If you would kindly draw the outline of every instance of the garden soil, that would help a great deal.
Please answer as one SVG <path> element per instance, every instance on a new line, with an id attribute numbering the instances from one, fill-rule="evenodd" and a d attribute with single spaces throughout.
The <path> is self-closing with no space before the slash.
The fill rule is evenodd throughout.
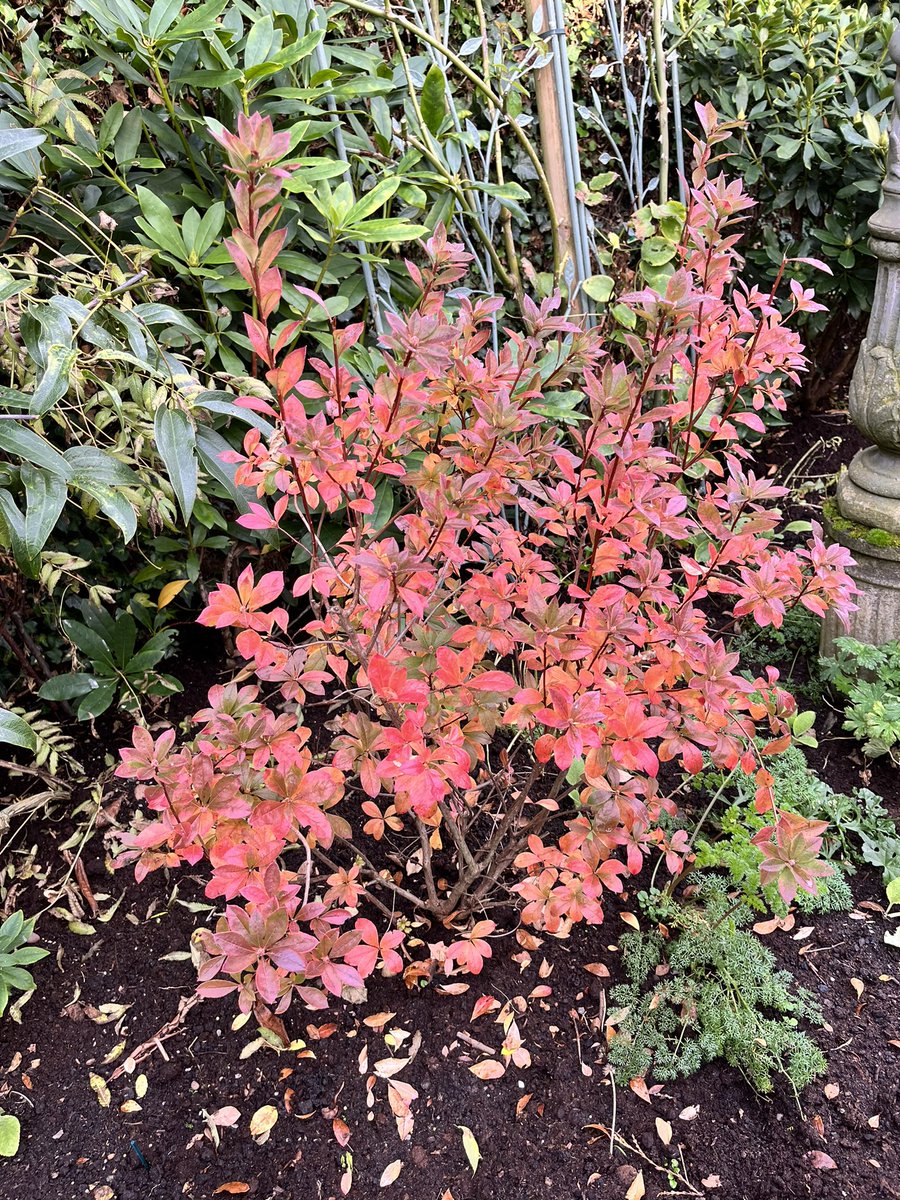
<path id="1" fill-rule="evenodd" d="M 781 965 L 818 996 L 827 1024 L 812 1033 L 829 1059 L 829 1073 L 795 1098 L 786 1088 L 760 1099 L 734 1068 L 715 1063 L 686 1080 L 651 1088 L 614 1086 L 605 1069 L 605 995 L 622 974 L 619 941 L 637 904 L 633 891 L 615 899 L 601 928 L 577 928 L 567 940 L 521 932 L 496 941 L 482 974 L 406 988 L 401 979 L 370 979 L 365 1001 L 312 1014 L 294 1006 L 284 1017 L 288 1035 L 306 1048 L 249 1050 L 258 1036 L 253 1020 L 236 1031 L 231 1001 L 202 1001 L 189 1009 L 171 1037 L 162 1035 L 192 991 L 191 933 L 209 919 L 199 877 L 157 872 L 139 886 L 127 870 L 110 875 L 99 834 L 84 850 L 85 882 L 105 913 L 120 901 L 108 922 L 85 915 L 94 933 L 74 932 L 52 915 L 43 916 L 39 930 L 51 956 L 35 967 L 38 989 L 15 1020 L 0 1021 L 0 1106 L 22 1121 L 22 1144 L 16 1158 L 0 1163 L 0 1200 L 168 1200 L 240 1195 L 267 1200 L 336 1200 L 344 1193 L 357 1200 L 610 1200 L 702 1195 L 717 1200 L 873 1200 L 900 1196 L 900 952 L 884 943 L 883 891 L 876 873 L 865 868 L 852 881 L 856 906 L 850 914 L 806 917 L 764 936 Z M 774 440 L 768 458 L 775 470 L 826 439 L 805 467 L 810 477 L 833 470 L 854 446 L 844 415 L 824 413 Z M 885 794 L 895 816 L 900 809 L 896 776 L 883 766 L 873 772 L 833 724 L 815 759 L 825 778 L 842 791 L 864 782 Z M 493 1011 L 473 1019 L 473 1007 L 483 995 L 512 1005 L 531 1064 L 484 1082 L 468 1068 L 499 1055 L 503 1032 Z M 40 847 L 34 861 L 55 879 L 68 869 L 57 848 L 72 832 L 72 821 L 59 812 L 26 828 L 11 862 L 25 864 L 30 846 Z M 383 1059 L 409 1059 L 392 1077 L 415 1088 L 413 1132 L 401 1141 L 383 1077 L 366 1086 Z M 197 707 L 212 673 L 198 658 L 216 643 L 193 641 L 195 679 L 182 703 L 182 715 Z M 205 1117 L 228 1105 L 241 1114 L 213 1143 Z M 250 1136 L 251 1117 L 267 1105 L 278 1117 L 262 1145 Z M 140 1045 L 160 1038 L 132 1073 L 110 1076 Z M 30 912 L 45 901 L 25 880 L 19 900 Z M 427 942 L 447 935 L 438 929 L 418 933 Z M 129 812 L 131 797 L 123 793 L 119 819 Z M 814 478 L 807 498 L 821 502 Z M 113 783 L 105 803 L 117 803 Z"/>

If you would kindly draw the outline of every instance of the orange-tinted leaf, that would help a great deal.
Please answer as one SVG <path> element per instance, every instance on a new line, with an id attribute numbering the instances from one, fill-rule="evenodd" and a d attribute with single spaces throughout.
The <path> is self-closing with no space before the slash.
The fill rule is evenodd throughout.
<path id="1" fill-rule="evenodd" d="M 335 1139 L 342 1148 L 349 1143 L 351 1136 L 351 1132 L 349 1127 L 341 1118 L 335 1118 L 332 1123 L 332 1128 Z"/>
<path id="2" fill-rule="evenodd" d="M 239 1181 L 230 1181 L 221 1185 L 214 1190 L 213 1195 L 225 1194 L 230 1195 L 242 1195 L 250 1192 L 250 1186 L 248 1183 Z"/>
<path id="3" fill-rule="evenodd" d="M 501 1003 L 492 996 L 486 995 L 482 995 L 475 1003 L 470 1020 L 475 1020 L 487 1013 L 495 1010 L 499 1008 Z"/>
<path id="4" fill-rule="evenodd" d="M 380 1012 L 369 1016 L 363 1019 L 363 1024 L 374 1030 L 380 1030 L 392 1020 L 396 1016 L 396 1012 Z"/>
<path id="5" fill-rule="evenodd" d="M 629 1082 L 629 1087 L 636 1095 L 647 1103 L 651 1103 L 651 1098 L 644 1077 L 634 1077 Z"/>
<path id="6" fill-rule="evenodd" d="M 505 1071 L 505 1066 L 501 1063 L 495 1060 L 484 1060 L 469 1067 L 469 1071 L 480 1079 L 485 1081 L 498 1079 L 504 1075 Z"/>

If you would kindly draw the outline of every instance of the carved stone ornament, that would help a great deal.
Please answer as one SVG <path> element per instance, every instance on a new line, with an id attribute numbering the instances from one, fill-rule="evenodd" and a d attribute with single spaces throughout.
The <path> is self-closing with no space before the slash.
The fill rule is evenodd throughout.
<path id="1" fill-rule="evenodd" d="M 889 158 L 880 207 L 869 221 L 870 245 L 878 263 L 874 298 L 866 337 L 862 345 L 850 387 L 850 415 L 857 427 L 873 444 L 858 453 L 838 483 L 837 502 L 842 516 L 859 524 L 900 534 L 900 73 L 898 69 L 889 139 Z M 889 54 L 900 69 L 900 25 L 891 38 Z"/>
<path id="2" fill-rule="evenodd" d="M 837 504 L 842 521 L 834 521 L 830 536 L 850 549 L 856 564 L 851 572 L 860 590 L 849 632 L 861 641 L 877 644 L 900 640 L 900 537 L 900 458 L 900 26 L 896 27 L 888 51 L 898 68 L 889 136 L 888 165 L 879 209 L 869 221 L 870 245 L 878 265 L 872 311 L 850 387 L 850 417 L 871 444 L 859 452 L 838 481 Z M 824 618 L 820 648 L 825 655 L 832 651 L 834 638 L 846 632 L 831 612 Z"/>

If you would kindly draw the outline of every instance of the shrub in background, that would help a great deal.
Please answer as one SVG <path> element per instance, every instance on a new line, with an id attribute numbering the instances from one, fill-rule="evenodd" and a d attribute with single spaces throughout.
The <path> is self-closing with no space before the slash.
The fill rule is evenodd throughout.
<path id="1" fill-rule="evenodd" d="M 804 388 L 810 403 L 827 396 L 852 370 L 874 287 L 874 262 L 867 249 L 867 219 L 876 208 L 885 167 L 894 67 L 886 54 L 895 19 L 889 3 L 846 4 L 841 0 L 677 0 L 672 38 L 678 52 L 684 100 L 713 100 L 726 116 L 747 122 L 730 139 L 731 163 L 759 204 L 743 246 L 754 277 L 766 280 L 785 255 L 812 255 L 826 262 L 834 274 L 822 290 L 829 312 L 810 317 L 807 336 L 814 368 Z M 810 277 L 801 271 L 797 278 L 808 285 Z"/>

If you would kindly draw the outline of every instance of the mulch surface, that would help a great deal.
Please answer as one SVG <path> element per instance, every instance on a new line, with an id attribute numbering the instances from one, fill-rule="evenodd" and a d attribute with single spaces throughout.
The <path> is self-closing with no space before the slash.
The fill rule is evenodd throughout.
<path id="1" fill-rule="evenodd" d="M 93 838 L 83 854 L 88 881 L 105 911 L 122 898 L 109 922 L 93 921 L 94 935 L 77 934 L 52 915 L 43 916 L 39 930 L 51 956 L 35 967 L 39 989 L 22 1009 L 20 1023 L 0 1021 L 0 1106 L 21 1118 L 23 1139 L 19 1155 L 0 1164 L 0 1200 L 138 1200 L 243 1195 L 272 1200 L 329 1200 L 340 1196 L 340 1181 L 352 1158 L 351 1198 L 413 1200 L 585 1200 L 642 1196 L 635 1175 L 642 1169 L 646 1197 L 707 1194 L 715 1200 L 900 1198 L 900 964 L 897 951 L 884 944 L 883 892 L 876 873 L 866 868 L 853 879 L 854 912 L 801 919 L 765 938 L 783 966 L 818 996 L 828 1025 L 813 1034 L 829 1058 L 829 1072 L 796 1100 L 786 1088 L 767 1099 L 757 1098 L 735 1069 L 715 1064 L 642 1098 L 627 1087 L 614 1087 L 604 1072 L 603 992 L 621 977 L 622 912 L 636 909 L 634 892 L 609 905 L 604 926 L 520 944 L 514 935 L 494 941 L 494 956 L 460 994 L 441 992 L 448 979 L 409 992 L 400 979 L 370 979 L 366 1001 L 311 1014 L 295 1006 L 284 1017 L 290 1036 L 306 1042 L 306 1054 L 262 1048 L 240 1057 L 258 1035 L 253 1021 L 235 1032 L 231 1002 L 202 1002 L 189 1010 L 179 1031 L 128 1074 L 111 1081 L 106 1107 L 89 1084 L 92 1071 L 107 1081 L 117 1065 L 170 1021 L 193 988 L 195 968 L 184 958 L 193 929 L 209 920 L 199 877 L 158 872 L 139 886 L 127 871 L 109 875 L 100 837 Z M 512 1004 L 532 1065 L 484 1083 L 467 1068 L 490 1056 L 470 1039 L 498 1052 L 504 1035 L 494 1012 L 472 1019 L 473 1004 L 484 994 Z M 821 748 L 816 762 L 831 785 L 843 790 L 867 781 L 898 810 L 897 780 L 882 766 L 873 773 L 836 732 Z M 831 470 L 854 448 L 845 419 L 822 413 L 772 443 L 792 463 L 828 429 L 844 442 L 818 451 L 808 472 Z M 394 1077 L 415 1089 L 413 1134 L 401 1142 L 383 1078 L 366 1089 L 376 1061 L 412 1058 Z M 72 832 L 70 821 L 28 826 L 18 849 L 38 844 L 37 860 L 57 878 L 64 868 L 56 846 Z M 230 1104 L 241 1112 L 236 1126 L 221 1129 L 218 1150 L 204 1134 L 205 1115 Z M 273 1105 L 279 1116 L 264 1146 L 253 1142 L 249 1119 L 263 1105 Z M 483 1157 L 474 1175 L 466 1157 L 461 1126 L 471 1130 Z M 36 887 L 20 899 L 31 912 L 44 905 Z M 611 977 L 601 980 L 583 969 L 586 962 L 605 964 Z M 379 1031 L 362 1022 L 377 1013 L 395 1013 Z M 116 1020 L 98 1023 L 109 1004 L 128 1006 Z M 386 1167 L 402 1163 L 394 1183 L 378 1186 Z M 673 1126 L 670 1146 L 660 1140 L 657 1117 Z M 632 1144 L 613 1146 L 599 1124 Z M 126 1045 L 112 1064 L 102 1062 L 122 1042 Z"/>

